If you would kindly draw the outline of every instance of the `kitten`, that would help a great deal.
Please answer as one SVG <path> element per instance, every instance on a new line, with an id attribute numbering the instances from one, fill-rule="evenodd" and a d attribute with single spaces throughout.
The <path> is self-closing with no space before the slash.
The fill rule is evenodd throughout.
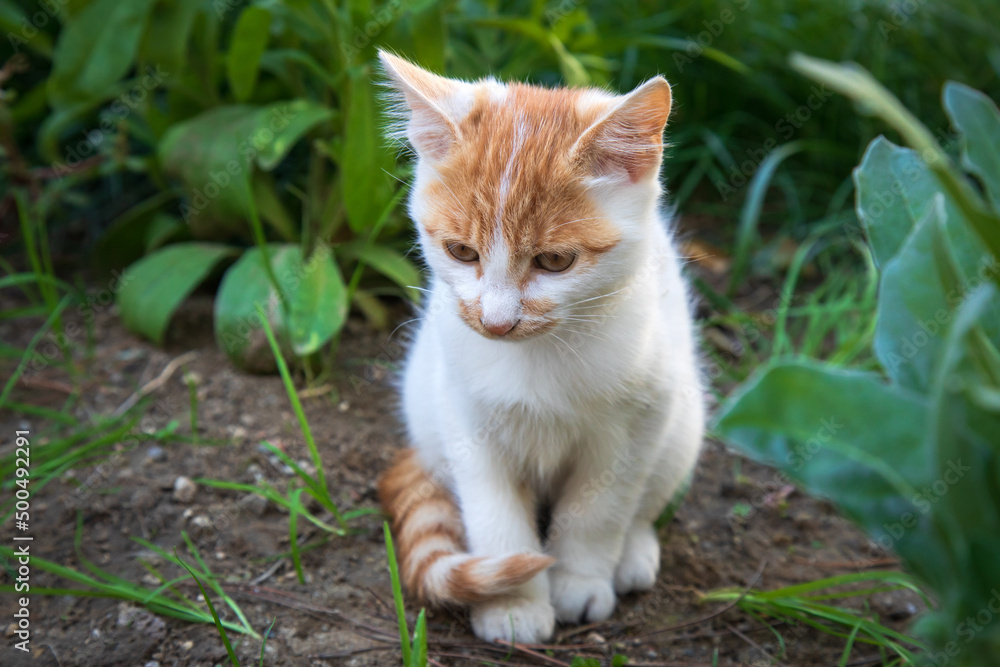
<path id="1" fill-rule="evenodd" d="M 661 553 L 653 522 L 692 471 L 702 442 L 705 409 L 688 293 L 664 218 L 659 213 L 662 135 L 671 107 L 671 89 L 661 76 L 620 97 L 594 89 L 549 89 L 488 79 L 472 83 L 442 78 L 383 51 L 380 55 L 405 120 L 401 132 L 417 154 L 416 173 L 408 206 L 431 277 L 429 296 L 406 363 L 402 386 L 403 410 L 413 448 L 404 451 L 379 482 L 380 498 L 393 523 L 404 581 L 410 591 L 430 604 L 470 604 L 473 629 L 481 639 L 534 643 L 551 637 L 555 622 L 600 622 L 613 614 L 617 594 L 654 587 Z M 539 521 L 540 508 L 549 508 L 548 521 Z"/>

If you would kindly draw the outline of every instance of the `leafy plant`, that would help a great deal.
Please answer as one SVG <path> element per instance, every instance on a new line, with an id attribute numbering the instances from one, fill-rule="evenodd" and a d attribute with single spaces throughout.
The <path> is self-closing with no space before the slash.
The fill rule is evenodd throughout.
<path id="1" fill-rule="evenodd" d="M 738 235 L 734 280 L 752 273 L 763 230 L 776 224 L 798 238 L 849 213 L 838 206 L 850 190 L 846 172 L 874 131 L 870 123 L 843 123 L 844 104 L 835 99 L 810 102 L 812 88 L 785 68 L 786 53 L 807 48 L 819 56 L 860 60 L 926 114 L 934 114 L 924 82 L 955 78 L 995 91 L 996 3 L 932 0 L 911 5 L 777 0 L 722 3 L 684 0 L 664 9 L 654 4 L 455 0 L 390 0 L 360 4 L 334 0 L 256 1 L 143 0 L 123 6 L 114 0 L 66 0 L 42 12 L 32 0 L 0 0 L 0 21 L 19 57 L 0 72 L 0 141 L 10 162 L 0 168 L 0 183 L 28 187 L 38 220 L 55 227 L 82 216 L 112 221 L 93 251 L 102 271 L 133 264 L 120 308 L 130 329 L 161 342 L 174 309 L 199 285 L 235 271 L 255 279 L 244 292 L 235 278 L 225 279 L 215 323 L 218 339 L 235 363 L 252 370 L 274 370 L 253 305 L 263 303 L 288 359 L 328 354 L 351 306 L 380 324 L 389 319 L 378 295 L 408 293 L 420 276 L 406 256 L 406 226 L 392 196 L 407 173 L 380 138 L 381 115 L 371 62 L 377 45 L 400 51 L 434 70 L 472 79 L 490 73 L 549 84 L 632 86 L 654 73 L 664 73 L 678 85 L 678 114 L 671 126 L 672 153 L 665 167 L 675 202 L 727 217 L 731 196 L 748 199 Z M 809 118 L 787 121 L 787 114 L 802 107 Z M 365 281 L 347 280 L 365 269 Z"/>
<path id="2" fill-rule="evenodd" d="M 406 43 L 409 34 L 441 20 L 442 2 L 406 7 L 396 0 L 365 8 L 347 3 L 308 0 L 301 2 L 211 3 L 200 0 L 144 0 L 124 6 L 112 0 L 71 1 L 57 17 L 62 26 L 42 55 L 52 57 L 51 73 L 42 88 L 51 111 L 38 131 L 37 153 L 61 175 L 78 176 L 78 159 L 70 160 L 59 144 L 71 129 L 84 126 L 86 140 L 80 144 L 90 166 L 141 175 L 132 205 L 110 228 L 99 246 L 102 267 L 129 266 L 118 301 L 126 326 L 161 343 L 172 313 L 194 289 L 243 255 L 230 270 L 242 277 L 262 275 L 266 284 L 229 282 L 220 295 L 216 330 L 233 362 L 258 370 L 254 353 L 267 351 L 253 305 L 264 303 L 288 357 L 311 357 L 337 337 L 352 300 L 370 317 L 387 319 L 371 289 L 385 291 L 386 279 L 405 289 L 419 281 L 419 273 L 391 239 L 399 235 L 393 149 L 384 144 L 371 62 L 376 46 L 386 39 Z M 36 37 L 30 10 L 11 0 L 1 0 L 0 15 L 14 25 L 22 19 Z M 347 290 L 343 275 L 368 265 L 387 278 Z M 444 46 L 424 39 L 420 49 L 430 58 Z M 37 171 L 22 170 L 16 176 L 38 180 Z M 0 136 L 6 144 L 17 150 L 13 137 Z M 245 254 L 247 244 L 257 245 L 257 253 Z"/>
<path id="3" fill-rule="evenodd" d="M 1000 113 L 988 97 L 960 84 L 950 83 L 944 89 L 944 108 L 962 139 L 962 171 L 950 160 L 927 129 L 863 69 L 797 56 L 792 64 L 802 72 L 857 101 L 862 112 L 877 114 L 895 128 L 914 149 L 900 148 L 881 138 L 873 141 L 855 175 L 858 214 L 880 274 L 878 308 L 873 347 L 880 371 L 844 370 L 804 359 L 778 360 L 746 383 L 724 407 L 716 422 L 717 431 L 744 452 L 777 466 L 812 492 L 831 499 L 872 536 L 872 550 L 894 549 L 914 574 L 935 593 L 937 605 L 915 628 L 930 644 L 926 659 L 934 664 L 989 665 L 1000 649 L 1000 624 L 983 622 L 1000 596 L 1000 546 L 995 529 L 1000 523 L 1000 462 L 997 435 L 1000 431 L 1000 304 L 996 287 L 1000 280 L 1000 214 L 996 195 L 1000 190 Z"/>

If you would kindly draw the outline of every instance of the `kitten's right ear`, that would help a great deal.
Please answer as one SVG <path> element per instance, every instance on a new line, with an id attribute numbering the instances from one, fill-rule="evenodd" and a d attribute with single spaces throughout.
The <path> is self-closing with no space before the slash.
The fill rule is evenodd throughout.
<path id="1" fill-rule="evenodd" d="M 401 93 L 408 109 L 405 134 L 412 146 L 421 157 L 436 161 L 443 159 L 453 144 L 460 139 L 460 131 L 454 119 L 460 118 L 463 110 L 467 110 L 472 98 L 471 84 L 438 76 L 383 50 L 379 50 L 379 57 L 393 87 Z"/>

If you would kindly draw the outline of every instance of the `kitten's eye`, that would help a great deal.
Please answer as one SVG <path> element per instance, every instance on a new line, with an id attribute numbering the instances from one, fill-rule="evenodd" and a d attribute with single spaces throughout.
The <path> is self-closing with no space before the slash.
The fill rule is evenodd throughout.
<path id="1" fill-rule="evenodd" d="M 534 260 L 536 265 L 540 268 L 546 271 L 555 273 L 564 271 L 572 266 L 576 258 L 576 254 L 572 253 L 543 253 L 536 256 Z"/>
<path id="2" fill-rule="evenodd" d="M 466 245 L 458 243 L 448 243 L 446 246 L 447 251 L 456 259 L 463 262 L 472 262 L 479 259 L 479 255 L 476 250 Z"/>

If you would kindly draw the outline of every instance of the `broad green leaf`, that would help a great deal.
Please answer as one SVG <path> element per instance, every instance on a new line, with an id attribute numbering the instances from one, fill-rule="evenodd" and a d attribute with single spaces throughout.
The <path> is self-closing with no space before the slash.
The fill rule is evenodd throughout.
<path id="1" fill-rule="evenodd" d="M 60 34 L 53 57 L 53 69 L 49 81 L 49 100 L 57 111 L 99 98 L 131 69 L 152 8 L 157 0 L 94 0 L 73 20 L 68 22 Z"/>
<path id="2" fill-rule="evenodd" d="M 874 349 L 883 367 L 894 380 L 909 388 L 927 390 L 943 340 L 941 335 L 953 315 L 954 304 L 949 302 L 949 296 L 935 267 L 934 249 L 937 239 L 935 227 L 944 223 L 943 195 L 937 194 L 937 202 L 918 223 L 900 250 L 885 266 L 881 275 L 879 307 Z M 952 295 L 952 299 L 960 299 L 961 295 Z"/>
<path id="3" fill-rule="evenodd" d="M 419 292 L 416 288 L 420 286 L 422 278 L 419 268 L 407 258 L 396 251 L 385 246 L 372 244 L 362 241 L 357 241 L 344 245 L 341 249 L 343 255 L 352 259 L 358 259 L 374 269 L 403 288 L 409 298 L 415 301 L 419 301 Z"/>
<path id="4" fill-rule="evenodd" d="M 392 173 L 393 159 L 382 138 L 380 106 L 376 104 L 374 86 L 366 69 L 356 71 L 350 81 L 350 99 L 345 132 L 343 158 L 340 165 L 341 175 L 342 197 L 351 229 L 359 234 L 371 228 L 377 220 L 385 203 L 392 196 L 392 189 L 387 172 Z"/>
<path id="5" fill-rule="evenodd" d="M 199 238 L 222 238 L 245 229 L 246 202 L 245 189 L 237 186 L 256 153 L 255 141 L 259 108 L 250 106 L 222 106 L 210 110 L 188 121 L 173 126 L 162 139 L 159 148 L 160 159 L 167 174 L 180 179 L 184 186 L 187 201 L 182 203 L 180 211 L 183 219 L 191 226 L 193 234 Z"/>
<path id="6" fill-rule="evenodd" d="M 217 107 L 172 127 L 160 142 L 158 154 L 166 173 L 184 183 L 187 200 L 181 207 L 182 218 L 191 225 L 193 234 L 200 238 L 223 238 L 229 234 L 245 232 L 249 205 L 247 189 L 238 185 L 239 180 L 246 177 L 245 172 L 256 164 L 267 171 L 276 167 L 300 138 L 316 125 L 330 117 L 332 111 L 306 100 L 293 100 L 260 107 L 241 105 Z"/>
<path id="7" fill-rule="evenodd" d="M 147 30 L 141 44 L 139 56 L 140 61 L 147 65 L 161 68 L 171 78 L 170 83 L 179 82 L 186 61 L 189 44 L 197 12 L 205 6 L 203 0 L 161 0 L 153 9 Z"/>
<path id="8" fill-rule="evenodd" d="M 899 251 L 920 220 L 929 215 L 932 204 L 937 196 L 943 197 L 943 219 L 965 281 L 976 279 L 982 262 L 984 246 L 970 226 L 964 222 L 962 209 L 923 160 L 913 150 L 896 146 L 881 136 L 871 142 L 861 164 L 853 173 L 857 190 L 857 213 L 866 230 L 877 264 L 883 269 Z"/>
<path id="9" fill-rule="evenodd" d="M 866 70 L 855 63 L 838 64 L 796 53 L 790 59 L 794 69 L 855 100 L 862 112 L 882 118 L 900 133 L 909 145 L 917 151 L 973 229 L 994 256 L 1000 257 L 1000 213 L 991 210 L 962 174 L 957 171 L 948 156 L 938 144 L 929 130 Z M 992 280 L 1000 287 L 1000 274 L 992 275 Z"/>
<path id="10" fill-rule="evenodd" d="M 781 364 L 759 374 L 724 406 L 715 426 L 720 434 L 742 451 L 759 460 L 778 467 L 810 491 L 834 501 L 884 548 L 890 547 L 907 556 L 920 555 L 910 563 L 918 575 L 931 582 L 941 582 L 942 568 L 950 567 L 950 558 L 933 515 L 919 503 L 921 489 L 935 481 L 934 463 L 920 453 L 927 436 L 927 399 L 898 386 L 886 385 L 878 375 L 803 364 Z"/>
<path id="11" fill-rule="evenodd" d="M 273 132 L 273 138 L 262 143 L 256 156 L 258 166 L 265 171 L 270 171 L 276 168 L 299 140 L 317 125 L 330 119 L 334 114 L 333 110 L 304 99 L 300 99 L 289 102 L 273 104 L 263 108 L 258 118 L 258 125 L 261 129 L 262 138 L 267 138 L 267 131 Z"/>
<path id="12" fill-rule="evenodd" d="M 930 206 L 921 206 L 926 212 L 894 257 L 883 267 L 880 284 L 880 297 L 874 349 L 882 365 L 894 380 L 909 388 L 926 391 L 939 358 L 943 340 L 942 335 L 953 318 L 955 309 L 967 298 L 968 294 L 1000 269 L 996 262 L 984 249 L 957 209 L 946 212 L 946 197 L 942 192 L 930 193 Z M 1000 331 L 1000 306 L 994 304 L 983 317 L 989 331 Z"/>
<path id="13" fill-rule="evenodd" d="M 306 356 L 317 351 L 338 333 L 346 321 L 348 309 L 346 285 L 329 249 L 320 245 L 309 259 L 296 267 L 297 286 L 292 293 L 289 328 L 293 350 L 298 356 Z"/>
<path id="14" fill-rule="evenodd" d="M 930 202 L 927 179 L 931 178 L 925 165 L 913 151 L 899 147 L 880 136 L 870 143 L 860 164 L 853 172 L 857 195 L 857 213 L 865 228 L 877 265 L 883 267 L 895 256 L 919 220 L 926 214 L 922 206 L 917 210 L 918 202 Z M 938 190 L 935 186 L 930 192 Z"/>
<path id="15" fill-rule="evenodd" d="M 128 267 L 122 276 L 118 300 L 123 322 L 128 329 L 161 344 L 170 319 L 176 309 L 222 260 L 235 254 L 233 247 L 219 244 L 195 243 L 186 243 L 169 246 L 150 254 Z"/>
<path id="16" fill-rule="evenodd" d="M 258 6 L 250 6 L 240 14 L 233 31 L 226 63 L 229 82 L 234 96 L 238 102 L 246 102 L 252 95 L 258 77 L 261 57 L 268 45 L 272 15 L 268 10 Z"/>
<path id="17" fill-rule="evenodd" d="M 981 180 L 995 208 L 1000 209 L 1000 112 L 994 102 L 986 94 L 959 83 L 951 81 L 947 83 L 944 89 L 944 106 L 953 125 L 961 132 L 963 139 L 962 164 L 967 169 Z"/>
<path id="18" fill-rule="evenodd" d="M 981 333 L 983 316 L 1000 300 L 997 289 L 989 282 L 976 290 L 960 307 L 949 330 L 945 333 L 944 353 L 931 390 L 930 430 L 938 473 L 936 482 L 924 491 L 921 500 L 943 516 L 942 524 L 946 532 L 949 545 L 959 560 L 954 570 L 955 582 L 943 589 L 950 593 L 949 615 L 944 624 L 953 626 L 959 620 L 984 608 L 1000 584 L 1000 543 L 995 528 L 1000 524 L 1000 446 L 996 437 L 1000 430 L 1000 411 L 979 406 L 974 399 L 975 390 L 988 381 L 982 374 L 975 347 L 969 343 L 978 328 Z M 991 631 L 992 640 L 984 636 L 979 643 L 1000 645 L 1000 630 Z M 994 345 L 1000 343 L 998 335 L 991 340 Z"/>
<path id="19" fill-rule="evenodd" d="M 9 46 L 16 52 L 21 52 L 25 49 L 30 49 L 46 57 L 52 57 L 52 44 L 50 36 L 43 30 L 38 29 L 30 19 L 23 9 L 11 0 L 0 0 L 0 30 Z M 53 18 L 49 20 L 55 21 L 57 19 Z"/>
<path id="20" fill-rule="evenodd" d="M 269 279 L 260 248 L 251 248 L 226 272 L 215 299 L 215 340 L 232 362 L 242 369 L 255 373 L 272 373 L 277 367 L 257 311 L 257 303 L 262 306 L 286 357 L 292 358 L 292 350 L 289 344 L 289 314 L 284 311 L 281 297 Z M 285 297 L 292 300 L 303 282 L 302 252 L 296 244 L 270 244 L 268 250 L 273 272 Z"/>

